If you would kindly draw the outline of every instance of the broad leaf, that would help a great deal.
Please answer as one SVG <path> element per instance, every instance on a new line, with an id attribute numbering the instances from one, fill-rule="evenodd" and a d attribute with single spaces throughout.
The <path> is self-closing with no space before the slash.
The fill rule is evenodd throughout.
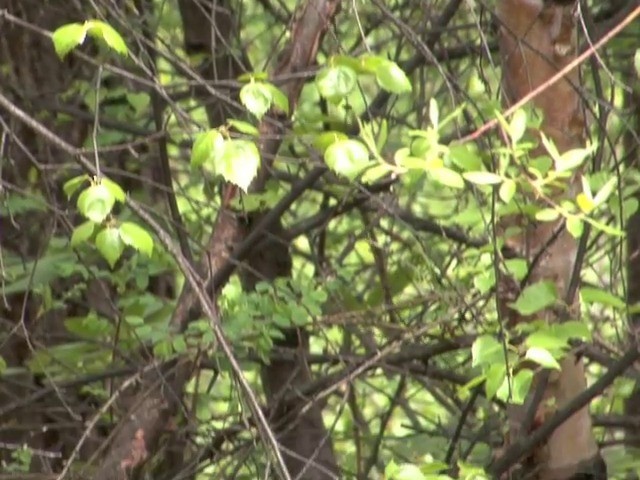
<path id="1" fill-rule="evenodd" d="M 340 140 L 330 145 L 326 150 L 324 156 L 327 166 L 335 172 L 346 177 L 351 180 L 355 179 L 369 164 L 369 153 L 366 147 L 360 142 L 355 140 L 348 139 L 346 140 Z"/>
<path id="2" fill-rule="evenodd" d="M 261 119 L 271 106 L 273 100 L 272 91 L 265 83 L 259 82 L 252 82 L 242 87 L 240 91 L 239 96 L 242 103 L 249 111 L 259 119 Z"/>
<path id="3" fill-rule="evenodd" d="M 119 229 L 110 227 L 106 227 L 96 235 L 96 246 L 111 268 L 113 268 L 124 251 L 125 245 L 121 239 Z"/>
<path id="4" fill-rule="evenodd" d="M 153 239 L 149 233 L 143 228 L 136 224 L 131 222 L 123 222 L 120 226 L 119 230 L 121 239 L 126 245 L 130 246 L 148 256 L 152 255 L 154 243 L 153 244 Z"/>
<path id="5" fill-rule="evenodd" d="M 384 89 L 395 94 L 400 94 L 408 92 L 411 92 L 412 88 L 411 82 L 402 69 L 394 62 L 388 60 L 380 62 L 375 71 L 376 79 L 379 85 Z"/>
<path id="6" fill-rule="evenodd" d="M 103 183 L 93 185 L 82 192 L 78 198 L 77 206 L 80 212 L 88 219 L 96 223 L 101 223 L 111 212 L 116 200 L 112 193 Z"/>
<path id="7" fill-rule="evenodd" d="M 555 284 L 549 281 L 541 281 L 526 287 L 521 293 L 516 301 L 509 306 L 525 317 L 526 316 L 532 315 L 545 309 L 555 304 L 557 297 L 556 288 Z"/>

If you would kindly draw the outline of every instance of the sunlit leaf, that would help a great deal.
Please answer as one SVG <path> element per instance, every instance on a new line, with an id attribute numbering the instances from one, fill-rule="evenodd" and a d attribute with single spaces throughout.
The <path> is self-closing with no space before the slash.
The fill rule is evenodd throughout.
<path id="1" fill-rule="evenodd" d="M 112 269 L 124 251 L 125 245 L 121 239 L 119 229 L 110 227 L 107 227 L 100 231 L 96 236 L 96 247 Z"/>
<path id="2" fill-rule="evenodd" d="M 260 154 L 255 143 L 247 140 L 237 139 L 225 141 L 222 152 L 214 157 L 214 169 L 216 173 L 222 176 L 225 180 L 239 186 L 244 192 L 248 191 L 249 186 L 257 174 L 261 161 Z"/>
<path id="3" fill-rule="evenodd" d="M 545 309 L 555 304 L 557 297 L 556 287 L 554 283 L 549 281 L 541 281 L 528 286 L 521 292 L 518 299 L 509 306 L 522 315 L 527 316 L 532 315 Z"/>
<path id="4" fill-rule="evenodd" d="M 355 140 L 348 139 L 336 141 L 326 149 L 324 156 L 327 166 L 335 172 L 346 177 L 351 180 L 355 179 L 369 164 L 369 153 L 366 147 L 360 142 Z"/>
<path id="5" fill-rule="evenodd" d="M 76 227 L 74 229 L 71 237 L 70 244 L 75 247 L 89 239 L 93 234 L 96 225 L 97 224 L 91 221 L 87 221 Z"/>
<path id="6" fill-rule="evenodd" d="M 64 25 L 55 30 L 52 35 L 52 39 L 56 52 L 60 58 L 63 58 L 72 50 L 83 43 L 86 37 L 87 29 L 85 25 L 78 23 L 74 23 L 70 24 Z"/>
<path id="7" fill-rule="evenodd" d="M 551 353 L 547 349 L 538 347 L 530 347 L 525 354 L 525 358 L 534 362 L 540 365 L 545 368 L 560 370 L 560 365 Z"/>
<path id="8" fill-rule="evenodd" d="M 152 254 L 154 245 L 152 236 L 143 228 L 136 224 L 131 222 L 124 222 L 119 226 L 121 240 L 127 245 L 148 256 Z"/>
<path id="9" fill-rule="evenodd" d="M 103 221 L 111 212 L 116 200 L 112 193 L 103 183 L 93 185 L 85 190 L 79 195 L 77 205 L 79 210 L 85 217 L 94 222 L 99 223 Z"/>
<path id="10" fill-rule="evenodd" d="M 400 94 L 412 91 L 412 86 L 410 80 L 401 68 L 394 62 L 388 60 L 380 62 L 375 71 L 376 79 L 379 85 L 384 89 L 395 94 Z"/>
<path id="11" fill-rule="evenodd" d="M 463 175 L 464 179 L 465 179 L 471 183 L 478 185 L 494 185 L 499 184 L 504 180 L 501 176 L 491 172 L 483 171 L 472 171 L 470 172 L 464 172 Z"/>
<path id="12" fill-rule="evenodd" d="M 259 82 L 252 82 L 243 86 L 240 91 L 239 96 L 242 103 L 249 111 L 260 120 L 269 109 L 273 100 L 271 89 L 264 83 Z"/>
<path id="13" fill-rule="evenodd" d="M 336 65 L 336 66 L 325 68 L 316 76 L 316 84 L 321 95 L 330 100 L 338 102 L 345 98 L 355 87 L 357 79 L 356 73 L 349 67 L 342 65 Z"/>

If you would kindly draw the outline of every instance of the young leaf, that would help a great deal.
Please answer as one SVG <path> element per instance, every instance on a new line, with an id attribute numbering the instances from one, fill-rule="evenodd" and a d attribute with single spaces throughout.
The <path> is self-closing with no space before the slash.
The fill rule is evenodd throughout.
<path id="1" fill-rule="evenodd" d="M 73 195 L 80 187 L 84 183 L 91 179 L 86 175 L 81 175 L 70 179 L 63 184 L 63 191 L 69 200 Z"/>
<path id="2" fill-rule="evenodd" d="M 527 124 L 527 117 L 526 112 L 522 109 L 518 109 L 514 114 L 509 125 L 508 131 L 510 135 L 512 143 L 515 144 L 521 139 L 524 134 L 526 130 Z"/>
<path id="3" fill-rule="evenodd" d="M 123 222 L 120 226 L 119 230 L 120 232 L 120 237 L 125 244 L 148 256 L 152 255 L 154 243 L 153 244 L 153 239 L 149 233 L 143 228 L 136 224 L 131 222 Z"/>
<path id="4" fill-rule="evenodd" d="M 582 287 L 580 290 L 580 295 L 583 302 L 589 304 L 596 303 L 622 310 L 626 307 L 625 301 L 621 298 L 614 294 L 602 289 L 591 287 Z"/>
<path id="5" fill-rule="evenodd" d="M 243 105 L 254 115 L 259 119 L 261 119 L 271 106 L 273 99 L 272 92 L 264 82 L 252 82 L 243 86 L 239 94 L 240 99 Z"/>
<path id="6" fill-rule="evenodd" d="M 92 186 L 83 191 L 78 198 L 77 206 L 80 212 L 88 219 L 96 223 L 101 223 L 110 213 L 114 205 L 116 199 L 108 188 L 104 184 L 100 183 Z"/>
<path id="7" fill-rule="evenodd" d="M 251 141 L 239 139 L 225 141 L 221 154 L 214 157 L 214 168 L 216 173 L 220 175 L 227 181 L 235 184 L 240 187 L 243 191 L 247 192 L 249 186 L 257 174 L 261 160 L 259 151 L 255 144 Z"/>
<path id="8" fill-rule="evenodd" d="M 581 165 L 590 153 L 591 153 L 592 149 L 588 148 L 584 148 L 580 149 L 573 149 L 565 152 L 557 158 L 555 158 L 555 164 L 556 170 L 560 172 L 573 170 Z"/>
<path id="9" fill-rule="evenodd" d="M 96 235 L 96 246 L 111 268 L 115 267 L 115 264 L 122 254 L 125 246 L 120 236 L 120 231 L 116 228 L 106 227 Z"/>
<path id="10" fill-rule="evenodd" d="M 319 73 L 316 79 L 316 84 L 321 95 L 329 100 L 339 102 L 350 93 L 355 88 L 357 77 L 355 71 L 348 67 L 343 65 L 336 65 L 336 66 L 325 68 Z"/>
<path id="11" fill-rule="evenodd" d="M 516 184 L 512 179 L 507 179 L 500 185 L 499 192 L 499 196 L 501 200 L 505 203 L 509 203 L 512 199 L 516 192 Z"/>
<path id="12" fill-rule="evenodd" d="M 538 347 L 530 347 L 525 354 L 525 358 L 534 362 L 540 365 L 545 368 L 560 370 L 561 368 L 558 362 L 550 352 L 546 349 Z"/>
<path id="13" fill-rule="evenodd" d="M 87 32 L 87 28 L 85 25 L 78 23 L 73 23 L 71 24 L 63 25 L 54 31 L 52 35 L 52 40 L 54 44 L 54 48 L 59 57 L 62 59 L 73 49 L 84 42 Z"/>
<path id="14" fill-rule="evenodd" d="M 471 354 L 472 352 L 472 366 L 489 365 L 503 361 L 504 359 L 503 345 L 496 339 L 492 336 L 488 335 L 482 335 L 476 339 L 472 345 Z"/>
<path id="15" fill-rule="evenodd" d="M 580 217 L 573 215 L 567 217 L 566 222 L 566 227 L 570 234 L 576 239 L 581 237 L 583 233 L 584 229 L 584 223 Z"/>
<path id="16" fill-rule="evenodd" d="M 512 392 L 511 403 L 519 405 L 523 404 L 528 394 L 533 379 L 534 373 L 531 369 L 522 369 L 513 377 L 512 384 Z"/>
<path id="17" fill-rule="evenodd" d="M 402 69 L 394 62 L 387 60 L 380 62 L 375 71 L 376 79 L 379 85 L 384 89 L 395 94 L 400 94 L 412 91 L 412 86 L 410 81 Z"/>
<path id="18" fill-rule="evenodd" d="M 247 122 L 235 119 L 228 119 L 227 124 L 231 127 L 235 128 L 239 132 L 246 135 L 257 137 L 259 136 L 259 132 L 257 128 L 253 125 Z"/>
<path id="19" fill-rule="evenodd" d="M 481 171 L 472 171 L 463 173 L 464 178 L 471 183 L 479 185 L 494 185 L 499 184 L 503 181 L 502 177 L 496 174 L 491 172 Z"/>
<path id="20" fill-rule="evenodd" d="M 462 176 L 458 173 L 453 170 L 443 167 L 441 168 L 436 168 L 429 170 L 429 174 L 434 180 L 443 185 L 449 187 L 459 189 L 464 189 L 464 180 Z"/>
<path id="21" fill-rule="evenodd" d="M 89 34 L 96 38 L 101 39 L 107 46 L 123 56 L 128 56 L 128 49 L 121 35 L 110 25 L 101 21 L 93 20 L 85 23 Z"/>
<path id="22" fill-rule="evenodd" d="M 524 316 L 532 315 L 546 308 L 551 306 L 556 302 L 557 296 L 556 288 L 555 284 L 549 281 L 543 281 L 527 286 L 521 293 L 516 301 L 509 306 Z"/>
<path id="23" fill-rule="evenodd" d="M 101 180 L 101 184 L 105 186 L 109 191 L 116 201 L 124 203 L 126 199 L 126 195 L 123 189 L 115 182 L 107 178 L 103 177 Z"/>
<path id="24" fill-rule="evenodd" d="M 335 172 L 346 177 L 351 180 L 355 179 L 369 164 L 369 153 L 366 147 L 360 142 L 355 140 L 348 139 L 346 140 L 339 140 L 330 145 L 325 151 L 324 156 L 327 166 Z"/>
<path id="25" fill-rule="evenodd" d="M 487 398 L 492 398 L 497 394 L 499 390 L 505 388 L 508 393 L 508 382 L 506 365 L 503 360 L 502 363 L 496 363 L 489 365 L 485 373 L 486 377 L 485 386 L 485 391 Z"/>
<path id="26" fill-rule="evenodd" d="M 213 157 L 215 153 L 220 152 L 225 141 L 221 133 L 216 129 L 212 129 L 197 135 L 192 148 L 191 157 L 191 164 L 195 167 L 199 167 Z"/>
<path id="27" fill-rule="evenodd" d="M 94 231 L 96 224 L 91 221 L 87 221 L 76 227 L 73 231 L 70 241 L 71 246 L 75 247 L 82 243 L 90 238 Z"/>
<path id="28" fill-rule="evenodd" d="M 287 96 L 278 88 L 274 85 L 269 83 L 264 84 L 269 91 L 271 95 L 273 105 L 286 114 L 290 113 L 289 112 L 289 100 Z"/>
<path id="29" fill-rule="evenodd" d="M 544 208 L 535 213 L 535 220 L 542 222 L 547 222 L 554 221 L 560 216 L 560 212 L 553 208 Z"/>

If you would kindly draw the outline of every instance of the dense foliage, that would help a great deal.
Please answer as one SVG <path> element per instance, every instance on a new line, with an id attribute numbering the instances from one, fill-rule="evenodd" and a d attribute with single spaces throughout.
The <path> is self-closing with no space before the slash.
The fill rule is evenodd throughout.
<path id="1" fill-rule="evenodd" d="M 633 1 L 579 2 L 577 27 L 580 58 L 580 92 L 588 122 L 588 140 L 579 148 L 560 150 L 541 130 L 544 113 L 530 102 L 508 109 L 502 105 L 493 2 L 396 0 L 94 1 L 0 0 L 0 480 L 17 479 L 29 472 L 48 478 L 282 478 L 295 446 L 311 442 L 324 468 L 297 478 L 490 478 L 496 457 L 509 450 L 505 410 L 527 400 L 536 371 L 557 371 L 568 352 L 577 353 L 587 364 L 590 408 L 597 441 L 612 479 L 640 470 L 640 411 L 633 395 L 637 377 L 634 321 L 640 300 L 640 261 L 634 262 L 639 186 L 640 66 L 638 8 Z M 536 222 L 560 222 L 579 243 L 576 274 L 565 293 L 552 280 L 529 282 L 530 262 L 511 251 L 510 230 L 498 227 L 515 213 Z M 498 278 L 506 273 L 521 287 L 507 303 L 525 322 L 507 322 L 496 299 L 506 299 Z M 323 415 L 312 436 L 295 427 Z M 549 310 L 563 311 L 563 322 L 547 322 Z M 575 177 L 581 188 L 557 200 Z M 575 294 L 581 308 L 570 309 Z"/>

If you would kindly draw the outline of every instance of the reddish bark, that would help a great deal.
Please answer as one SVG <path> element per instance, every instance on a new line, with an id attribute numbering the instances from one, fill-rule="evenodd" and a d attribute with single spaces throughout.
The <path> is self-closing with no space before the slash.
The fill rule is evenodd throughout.
<path id="1" fill-rule="evenodd" d="M 499 42 L 502 58 L 504 95 L 507 106 L 515 103 L 537 87 L 541 86 L 575 58 L 573 2 L 550 2 L 539 0 L 499 0 L 496 12 L 501 23 Z M 504 241 L 510 249 L 529 261 L 531 270 L 529 282 L 550 281 L 555 283 L 558 295 L 565 297 L 572 279 L 577 250 L 577 242 L 563 227 L 563 219 L 553 222 L 539 223 L 523 216 L 512 216 L 501 222 L 500 231 L 505 232 L 508 227 L 519 226 L 519 232 Z M 584 407 L 559 426 L 546 442 L 534 450 L 521 464 L 535 479 L 567 479 L 581 472 L 590 475 L 602 466 L 592 429 L 592 424 L 588 408 Z M 566 77 L 552 85 L 534 99 L 534 103 L 545 116 L 540 130 L 554 141 L 560 152 L 583 146 L 584 138 L 584 121 L 577 91 L 578 73 L 574 70 Z M 535 418 L 542 422 L 587 387 L 583 363 L 571 354 L 561 362 L 561 371 L 537 376 L 531 390 L 544 389 Z M 499 301 L 501 312 L 510 324 L 526 320 L 517 316 L 506 304 L 511 300 L 508 294 L 516 295 L 507 279 L 503 277 L 501 288 L 503 296 Z M 520 430 L 525 408 L 513 406 L 510 410 L 511 441 L 528 434 Z M 578 174 L 569 179 L 568 191 L 556 190 L 554 200 L 560 200 L 564 196 L 575 197 L 579 190 Z M 557 312 L 549 310 L 542 315 L 549 321 L 561 320 Z M 575 316 L 579 313 L 577 302 L 573 299 L 567 309 Z M 532 156 L 547 154 L 543 146 L 531 152 Z M 538 388 L 537 382 L 544 382 Z"/>

